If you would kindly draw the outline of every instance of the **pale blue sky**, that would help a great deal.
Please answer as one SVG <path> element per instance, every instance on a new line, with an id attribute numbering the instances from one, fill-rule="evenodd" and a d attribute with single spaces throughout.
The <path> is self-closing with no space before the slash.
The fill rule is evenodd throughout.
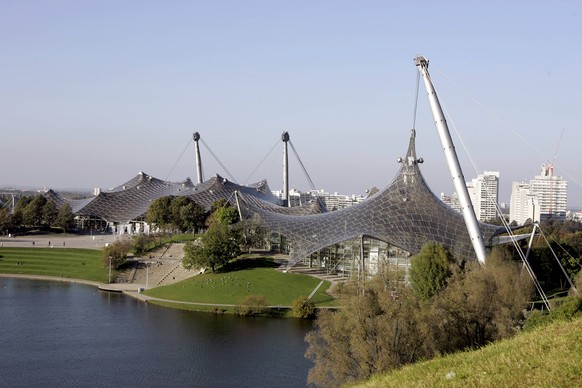
<path id="1" fill-rule="evenodd" d="M 569 181 L 569 207 L 582 206 L 582 177 L 580 155 L 582 143 L 582 32 L 582 3 L 575 1 L 489 1 L 478 4 L 464 1 L 292 1 L 0 1 L 0 186 L 20 185 L 55 188 L 117 186 L 140 172 L 175 181 L 195 176 L 193 145 L 179 158 L 196 130 L 240 184 L 266 179 L 274 190 L 282 187 L 282 146 L 278 146 L 253 176 L 248 177 L 286 130 L 316 186 L 331 192 L 363 194 L 370 186 L 385 187 L 399 169 L 395 160 L 405 152 L 412 123 L 417 72 L 412 59 L 419 53 L 430 59 L 430 71 L 453 133 L 455 126 L 478 168 L 473 169 L 457 135 L 453 135 L 467 181 L 486 170 L 501 171 L 500 201 L 508 203 L 512 181 L 528 181 L 539 173 L 540 165 L 555 158 L 556 172 Z M 426 160 L 421 169 L 434 193 L 454 191 L 423 89 L 421 84 L 417 122 L 417 153 Z M 296 161 L 291 159 L 291 188 L 310 189 Z M 203 146 L 202 153 L 206 177 L 225 173 Z"/>

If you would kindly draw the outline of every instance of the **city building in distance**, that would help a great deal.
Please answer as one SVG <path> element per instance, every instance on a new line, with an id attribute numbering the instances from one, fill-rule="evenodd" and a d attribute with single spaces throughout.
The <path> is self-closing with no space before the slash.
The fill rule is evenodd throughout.
<path id="1" fill-rule="evenodd" d="M 499 177 L 499 172 L 486 171 L 466 184 L 469 194 L 477 219 L 484 222 L 496 219 L 499 215 L 498 207 Z M 461 206 L 456 192 L 449 196 L 442 193 L 440 196 L 441 200 L 455 210 L 461 212 Z"/>
<path id="2" fill-rule="evenodd" d="M 555 176 L 553 164 L 541 164 L 540 174 L 534 177 L 529 183 L 519 182 L 513 182 L 510 204 L 510 221 L 522 225 L 529 221 L 533 222 L 550 219 L 559 220 L 565 220 L 567 213 L 567 182 L 560 176 Z"/>

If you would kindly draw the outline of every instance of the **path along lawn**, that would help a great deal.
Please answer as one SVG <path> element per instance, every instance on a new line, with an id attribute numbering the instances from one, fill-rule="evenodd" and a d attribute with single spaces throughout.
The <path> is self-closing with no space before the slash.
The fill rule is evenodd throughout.
<path id="1" fill-rule="evenodd" d="M 268 305 L 275 306 L 291 306 L 295 299 L 302 296 L 308 297 L 322 280 L 307 275 L 291 273 L 284 273 L 275 269 L 278 265 L 270 258 L 238 259 L 223 271 L 215 273 L 204 273 L 171 285 L 150 289 L 144 292 L 145 295 L 166 299 L 187 302 L 226 304 L 238 304 L 244 298 L 250 295 L 266 296 Z M 325 281 L 310 301 L 319 306 L 337 306 L 336 300 L 324 291 L 330 286 L 330 282 Z"/>
<path id="2" fill-rule="evenodd" d="M 88 280 L 100 282 L 107 282 L 108 278 L 108 268 L 103 268 L 102 259 L 103 252 L 99 250 L 64 248 L 16 248 L 0 247 L 0 273 L 9 274 L 36 275 Z"/>

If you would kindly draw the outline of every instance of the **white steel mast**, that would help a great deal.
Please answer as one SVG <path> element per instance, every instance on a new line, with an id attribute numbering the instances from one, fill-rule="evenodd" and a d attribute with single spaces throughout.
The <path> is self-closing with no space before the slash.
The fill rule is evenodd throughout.
<path id="1" fill-rule="evenodd" d="M 199 145 L 200 135 L 197 131 L 193 134 L 193 138 L 195 146 L 196 170 L 197 168 L 197 182 L 198 184 L 202 183 L 204 179 L 202 171 L 202 165 Z"/>
<path id="2" fill-rule="evenodd" d="M 283 196 L 284 206 L 290 207 L 289 196 L 289 177 L 288 154 L 288 147 L 287 145 L 290 137 L 287 131 L 283 131 L 281 138 L 283 142 Z"/>
<path id="3" fill-rule="evenodd" d="M 467 229 L 478 260 L 481 264 L 485 263 L 486 253 L 482 234 L 473 208 L 463 174 L 461 168 L 450 134 L 448 127 L 435 90 L 428 72 L 428 60 L 422 56 L 417 56 L 415 60 L 416 65 L 423 78 L 435 124 L 453 181 L 455 189 L 459 196 L 459 199 Z"/>

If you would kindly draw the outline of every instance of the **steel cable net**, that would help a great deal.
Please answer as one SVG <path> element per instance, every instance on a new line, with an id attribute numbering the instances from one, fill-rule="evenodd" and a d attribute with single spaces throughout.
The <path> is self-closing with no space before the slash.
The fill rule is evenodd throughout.
<path id="1" fill-rule="evenodd" d="M 141 172 L 138 175 L 125 183 L 106 192 L 101 192 L 95 197 L 84 200 L 68 200 L 50 189 L 44 196 L 54 201 L 59 207 L 66 203 L 70 204 L 76 216 L 101 219 L 107 222 L 122 223 L 143 219 L 152 201 L 165 196 L 187 196 L 207 210 L 218 200 L 232 198 L 234 192 L 242 192 L 248 196 L 260 198 L 263 203 L 279 204 L 278 198 L 273 195 L 266 181 L 262 181 L 246 186 L 239 185 L 217 175 L 195 186 L 189 178 L 181 182 L 172 182 L 161 180 Z"/>
<path id="2" fill-rule="evenodd" d="M 268 230 L 285 236 L 290 248 L 290 267 L 322 248 L 351 239 L 366 236 L 374 238 L 404 250 L 413 255 L 419 252 L 424 244 L 430 241 L 434 241 L 448 248 L 457 257 L 464 259 L 477 259 L 462 215 L 445 204 L 432 193 L 421 175 L 415 150 L 415 131 L 412 130 L 406 158 L 400 159 L 402 166 L 393 181 L 382 190 L 363 202 L 350 207 L 327 213 L 306 215 L 292 215 L 274 211 L 269 205 L 262 204 L 258 198 L 251 198 L 243 193 L 239 194 L 241 212 L 244 217 L 253 219 Z M 491 245 L 491 238 L 505 230 L 494 225 L 480 224 L 484 240 Z"/>

